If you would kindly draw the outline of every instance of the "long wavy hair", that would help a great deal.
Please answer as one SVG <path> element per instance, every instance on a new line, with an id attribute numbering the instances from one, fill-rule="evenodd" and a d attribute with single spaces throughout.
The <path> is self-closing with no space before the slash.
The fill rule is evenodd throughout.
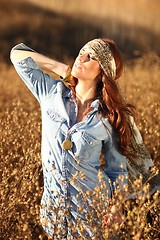
<path id="1" fill-rule="evenodd" d="M 129 149 L 132 149 L 132 144 L 131 139 L 133 134 L 132 130 L 132 126 L 130 120 L 130 116 L 134 117 L 134 111 L 135 109 L 133 105 L 126 103 L 125 99 L 122 96 L 119 88 L 117 82 L 117 80 L 121 75 L 123 71 L 123 63 L 121 55 L 119 50 L 116 45 L 114 41 L 109 39 L 102 39 L 107 45 L 108 43 L 114 58 L 116 66 L 116 76 L 114 80 L 106 75 L 102 69 L 100 75 L 100 80 L 97 84 L 97 90 L 95 98 L 98 98 L 100 103 L 99 106 L 99 112 L 101 117 L 107 117 L 110 123 L 117 133 L 119 140 L 119 147 L 122 154 L 129 158 L 137 156 Z M 71 79 L 71 89 L 75 94 L 75 88 L 77 84 L 77 79 L 73 77 Z"/>

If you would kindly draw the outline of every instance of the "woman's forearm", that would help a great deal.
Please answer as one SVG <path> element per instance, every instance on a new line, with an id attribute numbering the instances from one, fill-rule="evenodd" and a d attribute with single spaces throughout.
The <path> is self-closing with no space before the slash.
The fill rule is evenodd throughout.
<path id="1" fill-rule="evenodd" d="M 70 73 L 71 69 L 69 65 L 64 64 L 58 61 L 52 59 L 36 52 L 29 51 L 23 50 L 21 50 L 13 49 L 11 53 L 11 60 L 14 64 L 14 62 L 18 62 L 25 59 L 26 58 L 31 57 L 39 66 L 42 70 L 46 70 L 52 72 L 53 72 L 62 77 L 62 78 L 66 78 Z"/>

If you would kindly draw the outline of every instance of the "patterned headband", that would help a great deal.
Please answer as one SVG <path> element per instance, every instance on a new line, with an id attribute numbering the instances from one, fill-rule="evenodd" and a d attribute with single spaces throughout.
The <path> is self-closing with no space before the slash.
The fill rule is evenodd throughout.
<path id="1" fill-rule="evenodd" d="M 95 39 L 93 40 L 88 42 L 84 47 L 87 47 L 91 49 L 92 55 L 98 62 L 100 65 L 102 69 L 108 77 L 115 79 L 116 75 L 116 66 L 114 58 L 111 51 L 109 47 L 109 44 L 105 43 L 103 40 L 99 39 Z"/>

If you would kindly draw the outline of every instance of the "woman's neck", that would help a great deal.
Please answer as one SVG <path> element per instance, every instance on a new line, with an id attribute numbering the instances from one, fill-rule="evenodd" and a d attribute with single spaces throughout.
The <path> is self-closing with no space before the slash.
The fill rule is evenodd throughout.
<path id="1" fill-rule="evenodd" d="M 84 83 L 79 83 L 77 84 L 75 89 L 76 91 L 76 98 L 78 109 L 77 118 L 77 122 L 83 121 L 87 113 L 91 110 L 90 106 L 95 96 L 96 88 L 93 84 L 87 84 L 87 82 L 82 82 Z"/>
<path id="2" fill-rule="evenodd" d="M 93 86 L 93 84 L 91 85 L 92 84 L 88 84 L 85 82 L 81 83 L 82 84 L 78 83 L 75 89 L 76 91 L 76 98 L 78 103 L 83 105 L 84 104 L 91 101 L 93 99 L 94 99 L 95 96 L 96 86 Z"/>

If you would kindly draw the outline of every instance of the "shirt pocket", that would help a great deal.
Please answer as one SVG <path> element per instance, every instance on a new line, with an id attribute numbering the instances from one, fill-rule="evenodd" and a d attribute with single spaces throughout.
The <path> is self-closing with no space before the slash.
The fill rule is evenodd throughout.
<path id="1" fill-rule="evenodd" d="M 46 125 L 46 129 L 48 129 L 52 135 L 52 136 L 56 137 L 62 125 L 66 120 L 56 112 L 55 111 L 54 109 L 50 109 L 50 107 L 47 111 L 47 119 L 49 120 L 44 123 Z"/>
<path id="2" fill-rule="evenodd" d="M 76 158 L 82 160 L 86 160 L 90 158 L 92 154 L 93 155 L 97 155 L 95 153 L 97 148 L 96 148 L 99 143 L 99 140 L 97 140 L 92 136 L 86 132 L 82 132 L 76 136 L 75 137 L 74 141 L 75 147 L 75 151 L 74 153 Z"/>

